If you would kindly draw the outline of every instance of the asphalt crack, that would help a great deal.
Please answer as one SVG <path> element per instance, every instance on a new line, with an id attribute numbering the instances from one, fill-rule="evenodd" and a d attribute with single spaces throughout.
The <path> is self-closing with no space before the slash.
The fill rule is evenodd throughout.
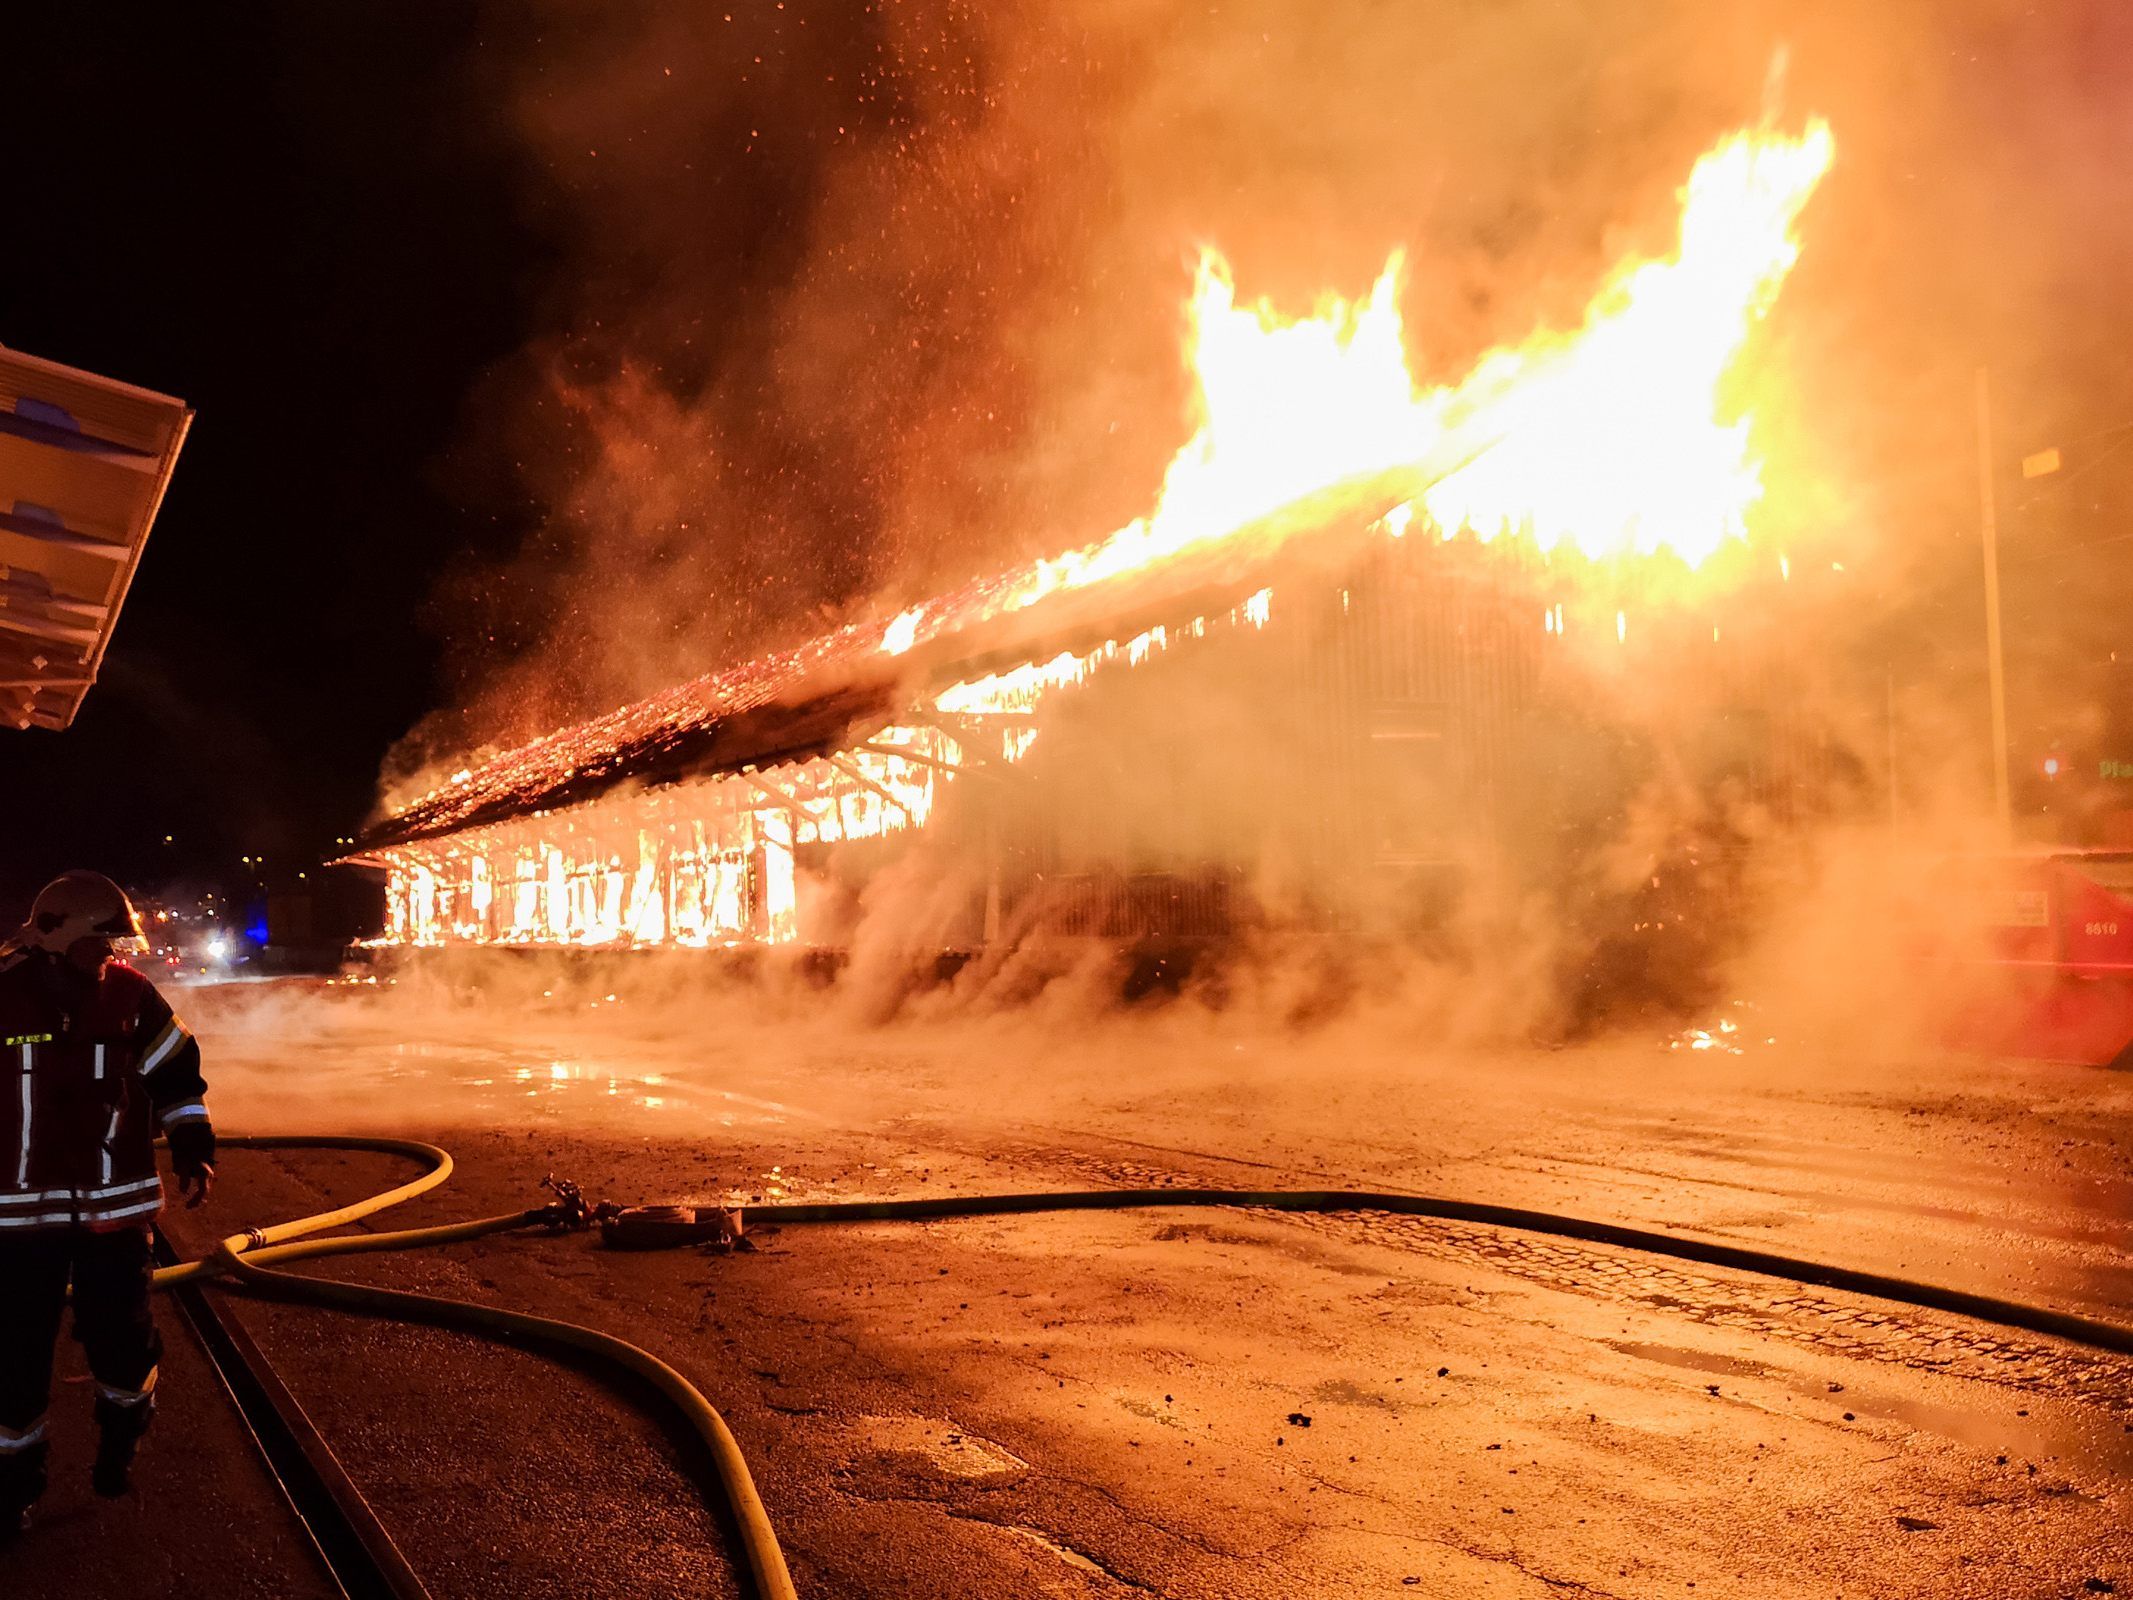
<path id="1" fill-rule="evenodd" d="M 1423 1536 L 1420 1542 L 1450 1550 L 1474 1560 L 1509 1567 L 1553 1592 L 1589 1595 L 1601 1600 L 1628 1600 L 1616 1592 L 1598 1588 L 1578 1580 L 1554 1576 L 1529 1565 L 1515 1550 L 1503 1552 L 1493 1551 L 1439 1536 Z"/>
<path id="2" fill-rule="evenodd" d="M 1005 1533 L 1045 1550 L 1067 1568 L 1100 1578 L 1109 1584 L 1134 1593 L 1167 1597 L 1170 1592 L 1126 1575 L 1105 1560 L 1055 1533 L 1005 1517 L 994 1516 L 922 1496 L 872 1494 L 845 1488 L 840 1491 L 850 1497 L 879 1505 L 900 1505 L 926 1509 L 960 1522 Z M 1156 1524 L 1140 1523 L 1159 1532 L 1172 1532 Z"/>

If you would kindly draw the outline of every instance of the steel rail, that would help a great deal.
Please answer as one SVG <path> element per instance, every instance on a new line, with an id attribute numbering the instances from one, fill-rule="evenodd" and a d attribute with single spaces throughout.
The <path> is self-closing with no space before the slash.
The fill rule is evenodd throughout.
<path id="1" fill-rule="evenodd" d="M 429 1592 L 314 1424 L 244 1326 L 203 1291 L 198 1280 L 166 1284 L 196 1342 L 245 1425 L 263 1463 L 302 1528 L 312 1552 L 346 1600 L 430 1600 Z M 180 1259 L 161 1228 L 154 1234 L 156 1259 L 167 1268 Z"/>

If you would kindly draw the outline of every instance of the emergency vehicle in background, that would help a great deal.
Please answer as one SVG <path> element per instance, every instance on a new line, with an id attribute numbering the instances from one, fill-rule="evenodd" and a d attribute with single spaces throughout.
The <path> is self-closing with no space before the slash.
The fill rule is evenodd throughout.
<path id="1" fill-rule="evenodd" d="M 1954 869 L 1958 914 L 1936 940 L 1932 960 L 1966 975 L 1956 985 L 1944 1032 L 1948 1044 L 1974 1052 L 2101 1065 L 2133 1063 L 2133 850 L 2088 849 L 2028 853 L 1958 862 Z"/>

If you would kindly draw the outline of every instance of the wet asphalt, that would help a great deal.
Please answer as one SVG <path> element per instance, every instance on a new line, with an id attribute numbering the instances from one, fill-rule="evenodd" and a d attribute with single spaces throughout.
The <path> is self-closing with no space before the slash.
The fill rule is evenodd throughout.
<path id="1" fill-rule="evenodd" d="M 316 1270 L 539 1311 L 626 1334 L 688 1373 L 723 1411 L 748 1454 L 805 1596 L 1258 1596 L 1439 1595 L 2068 1596 L 2133 1591 L 2133 1361 L 1983 1325 L 1624 1252 L 1406 1218 L 1280 1216 L 1222 1209 L 777 1229 L 744 1254 L 606 1252 L 587 1236 L 512 1238 Z M 1449 1081 L 1433 1105 L 1347 1103 L 1368 1086 L 1296 1094 L 1286 1106 L 1145 1074 L 1076 1106 L 987 1099 L 953 1071 L 918 1077 L 895 1040 L 812 1088 L 804 1061 L 734 1092 L 673 1070 L 687 1044 L 472 1046 L 440 1035 L 408 1066 L 379 1067 L 371 1037 L 307 1043 L 302 1093 L 248 1071 L 235 1038 L 227 1099 L 254 1128 L 365 1122 L 450 1144 L 461 1174 L 379 1225 L 402 1226 L 535 1204 L 549 1170 L 616 1200 L 900 1194 L 1179 1183 L 1357 1183 L 1472 1192 L 1660 1224 L 2012 1289 L 2124 1319 L 2123 1081 L 2021 1071 L 1942 1084 L 1818 1080 L 1688 1096 L 1664 1076 L 1626 1097 L 1544 1062 L 1503 1114 L 1488 1086 Z M 294 1307 L 232 1302 L 438 1597 L 739 1593 L 691 1456 L 600 1377 L 457 1336 Z M 174 1353 L 160 1425 L 139 1506 L 55 1513 L 11 1562 L 5 1593 L 321 1593 L 226 1407 Z M 391 1182 L 406 1169 L 384 1157 L 230 1152 L 214 1225 L 300 1213 Z M 1356 1132 L 1334 1153 L 1313 1116 Z M 339 1051 L 348 1081 L 308 1082 Z M 855 1081 L 918 1086 L 854 1100 Z"/>

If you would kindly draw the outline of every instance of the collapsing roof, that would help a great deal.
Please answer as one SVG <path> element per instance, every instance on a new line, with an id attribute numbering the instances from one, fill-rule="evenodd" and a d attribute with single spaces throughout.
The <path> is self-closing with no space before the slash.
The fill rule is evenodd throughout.
<path id="1" fill-rule="evenodd" d="M 808 643 L 699 678 L 487 760 L 378 822 L 359 841 L 356 856 L 593 799 L 628 782 L 652 785 L 776 766 L 851 749 L 927 695 L 956 683 L 1233 606 L 1281 565 L 1333 563 L 1353 553 L 1358 535 L 1473 455 L 1470 445 L 1451 440 L 1428 462 L 1347 481 L 1226 534 L 1117 571 L 1067 557 L 972 582 L 888 621 L 849 624 Z"/>
<path id="2" fill-rule="evenodd" d="M 0 347 L 0 724 L 61 730 L 72 722 L 100 667 L 193 415 L 179 400 Z"/>

